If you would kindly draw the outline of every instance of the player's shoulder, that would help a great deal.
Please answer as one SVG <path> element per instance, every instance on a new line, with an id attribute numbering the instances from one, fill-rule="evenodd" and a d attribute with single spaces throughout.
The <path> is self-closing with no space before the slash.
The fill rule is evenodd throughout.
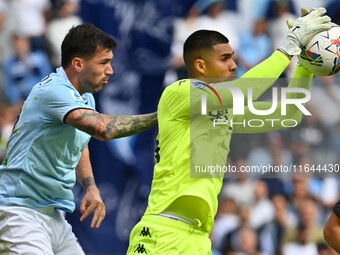
<path id="1" fill-rule="evenodd" d="M 188 87 L 197 87 L 205 85 L 207 85 L 208 84 L 200 80 L 196 79 L 183 79 L 175 82 L 168 86 L 168 88 L 172 89 L 176 89 Z"/>
<path id="2" fill-rule="evenodd" d="M 166 87 L 162 95 L 162 97 L 170 97 L 174 96 L 178 98 L 183 99 L 183 97 L 188 97 L 189 99 L 191 92 L 191 88 L 194 91 L 198 89 L 201 90 L 210 85 L 200 80 L 196 79 L 183 79 L 177 81 Z"/>
<path id="3" fill-rule="evenodd" d="M 52 84 L 59 84 L 63 86 L 65 86 L 69 85 L 69 82 L 58 73 L 54 72 L 50 74 L 48 78 L 49 78 L 50 79 Z M 43 80 L 46 80 L 47 78 L 46 76 Z"/>
<path id="4" fill-rule="evenodd" d="M 38 87 L 44 91 L 49 92 L 59 92 L 68 90 L 72 90 L 73 88 L 69 82 L 62 77 L 57 73 L 52 73 L 42 79 L 37 85 Z"/>
<path id="5" fill-rule="evenodd" d="M 177 81 L 167 87 L 165 91 L 169 91 L 167 92 L 174 91 L 182 91 L 189 92 L 190 90 L 190 88 L 197 89 L 201 89 L 204 87 L 209 86 L 208 84 L 204 82 L 197 79 L 184 79 Z"/>
<path id="6" fill-rule="evenodd" d="M 187 90 L 189 88 L 191 80 L 189 79 L 181 79 L 183 80 L 179 80 L 166 87 L 163 93 L 163 95 L 166 94 L 164 95 L 171 93 L 175 92 L 179 93 L 178 92 Z"/>
<path id="7" fill-rule="evenodd" d="M 67 100 L 68 97 L 70 99 L 80 97 L 79 93 L 75 89 L 71 84 L 57 73 L 51 73 L 45 77 L 39 82 L 34 86 L 30 94 L 29 98 L 35 98 L 35 99 L 39 98 L 43 100 L 52 101 L 58 101 L 62 99 Z"/>
<path id="8" fill-rule="evenodd" d="M 183 79 L 179 80 L 173 83 L 166 88 L 174 89 L 182 87 L 189 86 L 190 84 L 191 79 Z"/>

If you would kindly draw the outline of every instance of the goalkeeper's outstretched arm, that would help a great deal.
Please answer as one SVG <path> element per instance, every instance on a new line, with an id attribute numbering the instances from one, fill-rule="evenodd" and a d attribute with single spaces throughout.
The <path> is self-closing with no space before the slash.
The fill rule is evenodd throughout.
<path id="1" fill-rule="evenodd" d="M 272 114 L 266 115 L 257 115 L 252 112 L 249 108 L 249 106 L 245 107 L 244 115 L 233 115 L 233 123 L 242 123 L 254 119 L 262 120 L 263 125 L 258 127 L 245 127 L 241 125 L 233 125 L 233 133 L 257 133 L 268 132 L 276 130 L 286 128 L 280 123 L 284 120 L 288 119 L 296 125 L 300 124 L 303 114 L 300 108 L 299 108 L 294 104 L 289 104 L 285 105 L 286 109 L 286 115 L 281 114 L 281 110 L 283 105 L 281 101 L 280 101 L 277 106 L 276 110 Z M 289 84 L 287 88 L 301 88 L 309 91 L 311 84 L 313 74 L 301 66 L 297 66 Z M 271 102 L 264 102 L 254 102 L 253 107 L 258 110 L 266 110 L 271 108 L 272 104 Z M 300 99 L 306 96 L 302 93 L 287 93 L 286 99 Z"/>

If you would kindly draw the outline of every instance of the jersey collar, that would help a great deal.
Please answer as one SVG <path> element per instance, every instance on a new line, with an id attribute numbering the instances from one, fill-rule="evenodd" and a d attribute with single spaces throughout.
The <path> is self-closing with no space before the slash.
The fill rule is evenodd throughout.
<path id="1" fill-rule="evenodd" d="M 59 75 L 65 80 L 73 87 L 74 87 L 70 81 L 69 80 L 67 76 L 65 71 L 62 66 L 56 69 L 56 70 Z"/>

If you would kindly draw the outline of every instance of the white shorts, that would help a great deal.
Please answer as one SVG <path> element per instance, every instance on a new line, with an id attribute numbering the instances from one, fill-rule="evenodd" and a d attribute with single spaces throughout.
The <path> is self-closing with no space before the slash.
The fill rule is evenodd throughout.
<path id="1" fill-rule="evenodd" d="M 15 206 L 0 206 L 0 254 L 41 255 L 85 255 L 74 234 L 71 226 L 65 219 L 59 210 L 49 209 L 39 211 L 25 207 Z"/>

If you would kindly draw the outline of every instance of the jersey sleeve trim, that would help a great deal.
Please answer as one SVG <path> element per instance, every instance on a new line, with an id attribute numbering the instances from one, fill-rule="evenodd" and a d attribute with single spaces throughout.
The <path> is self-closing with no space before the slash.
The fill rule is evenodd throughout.
<path id="1" fill-rule="evenodd" d="M 63 123 L 67 124 L 65 122 L 65 121 L 67 117 L 72 111 L 80 109 L 86 109 L 95 111 L 96 110 L 90 107 L 75 107 L 71 109 L 66 112 L 62 118 Z"/>

